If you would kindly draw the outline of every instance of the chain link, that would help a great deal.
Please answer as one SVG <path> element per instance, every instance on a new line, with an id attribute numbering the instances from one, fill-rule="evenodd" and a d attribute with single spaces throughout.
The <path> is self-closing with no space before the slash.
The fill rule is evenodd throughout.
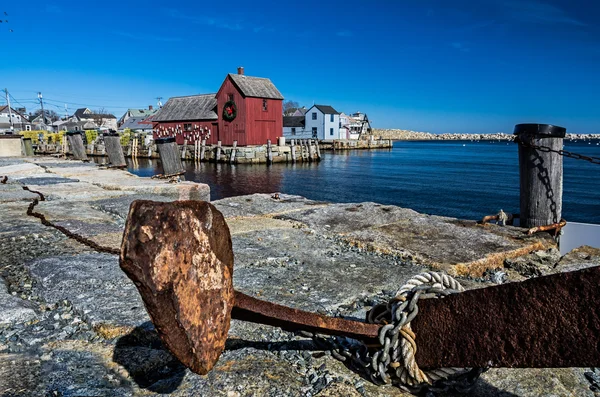
<path id="1" fill-rule="evenodd" d="M 388 303 L 374 306 L 367 314 L 367 322 L 382 324 L 379 334 L 379 341 L 382 347 L 376 350 L 371 349 L 361 342 L 343 337 L 329 337 L 308 333 L 314 340 L 317 345 L 329 344 L 329 349 L 333 357 L 343 362 L 351 368 L 367 376 L 374 384 L 379 385 L 391 383 L 408 392 L 419 393 L 424 391 L 439 392 L 457 391 L 463 393 L 471 389 L 479 377 L 486 369 L 478 368 L 444 368 L 428 371 L 421 371 L 415 360 L 416 347 L 415 336 L 410 326 L 410 322 L 418 313 L 417 301 L 421 298 L 437 298 L 465 290 L 456 280 L 449 276 L 434 272 L 426 272 L 418 275 L 408 281 Z"/>
<path id="2" fill-rule="evenodd" d="M 523 146 L 524 147 L 531 148 L 547 153 L 552 152 L 560 155 L 565 157 L 572 158 L 578 160 L 584 160 L 594 164 L 600 164 L 600 157 L 588 156 L 583 155 L 576 153 L 571 152 L 563 149 L 558 150 L 550 148 L 546 146 L 536 145 L 533 141 L 533 136 L 527 135 L 529 137 L 529 141 L 522 139 L 520 135 L 515 138 L 515 142 Z"/>

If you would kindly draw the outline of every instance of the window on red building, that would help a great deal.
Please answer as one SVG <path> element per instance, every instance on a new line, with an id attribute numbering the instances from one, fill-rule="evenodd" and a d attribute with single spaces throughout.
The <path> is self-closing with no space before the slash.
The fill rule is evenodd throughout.
<path id="1" fill-rule="evenodd" d="M 189 124 L 184 124 L 184 131 L 192 131 L 192 125 L 191 123 Z"/>
<path id="2" fill-rule="evenodd" d="M 228 101 L 233 101 L 234 99 L 233 93 L 232 95 L 231 93 L 227 95 Z"/>
<path id="3" fill-rule="evenodd" d="M 263 111 L 267 111 L 267 99 L 263 99 Z"/>

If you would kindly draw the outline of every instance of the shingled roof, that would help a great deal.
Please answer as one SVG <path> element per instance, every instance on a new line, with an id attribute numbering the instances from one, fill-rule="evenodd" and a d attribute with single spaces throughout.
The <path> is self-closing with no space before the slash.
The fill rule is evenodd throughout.
<path id="1" fill-rule="evenodd" d="M 323 114 L 339 114 L 332 106 L 326 105 L 315 105 L 313 106 L 320 110 Z"/>
<path id="2" fill-rule="evenodd" d="M 230 73 L 229 76 L 245 97 L 253 97 L 271 99 L 279 99 L 283 100 L 284 98 L 271 81 L 269 78 L 262 78 Z"/>
<path id="3" fill-rule="evenodd" d="M 304 127 L 305 125 L 305 116 L 284 116 L 283 119 L 283 127 Z"/>
<path id="4" fill-rule="evenodd" d="M 218 117 L 215 111 L 217 104 L 215 94 L 204 94 L 200 95 L 177 97 L 171 97 L 165 104 L 152 118 L 152 122 L 167 121 L 202 120 L 217 120 Z"/>

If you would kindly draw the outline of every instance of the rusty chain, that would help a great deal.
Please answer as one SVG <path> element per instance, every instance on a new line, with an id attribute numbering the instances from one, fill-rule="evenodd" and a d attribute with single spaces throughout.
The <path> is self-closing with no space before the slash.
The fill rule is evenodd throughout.
<path id="1" fill-rule="evenodd" d="M 420 370 L 415 360 L 416 346 L 415 335 L 410 326 L 410 322 L 418 313 L 417 301 L 421 298 L 438 298 L 465 290 L 455 279 L 447 275 L 434 272 L 427 272 L 418 275 L 409 280 L 388 303 L 374 306 L 367 314 L 367 323 L 382 324 L 379 337 L 382 347 L 374 352 L 361 342 L 343 337 L 326 337 L 322 335 L 300 332 L 301 335 L 312 337 L 318 345 L 328 344 L 333 357 L 364 374 L 375 384 L 379 385 L 391 383 L 408 392 L 419 393 L 424 391 L 439 392 L 457 391 L 461 393 L 467 392 L 473 387 L 478 378 L 487 369 L 481 368 L 443 368 L 426 371 Z"/>
<path id="2" fill-rule="evenodd" d="M 558 154 L 562 156 L 579 160 L 584 160 L 594 164 L 600 164 L 600 157 L 591 156 L 587 156 L 576 153 L 571 152 L 563 149 L 558 150 L 547 147 L 548 146 L 537 145 L 533 143 L 534 135 L 527 135 L 530 141 L 524 140 L 521 136 L 517 136 L 514 141 L 519 144 L 525 147 L 535 149 L 547 153 L 551 152 Z"/>
<path id="3" fill-rule="evenodd" d="M 102 246 L 91 240 L 80 235 L 75 234 L 64 227 L 53 223 L 47 220 L 43 214 L 34 211 L 35 207 L 39 204 L 40 201 L 45 201 L 45 197 L 41 192 L 32 190 L 23 185 L 22 189 L 38 195 L 40 197 L 34 199 L 29 205 L 27 211 L 27 215 L 40 219 L 40 220 L 43 225 L 51 227 L 59 231 L 66 236 L 98 252 L 103 253 L 119 255 L 121 250 Z"/>

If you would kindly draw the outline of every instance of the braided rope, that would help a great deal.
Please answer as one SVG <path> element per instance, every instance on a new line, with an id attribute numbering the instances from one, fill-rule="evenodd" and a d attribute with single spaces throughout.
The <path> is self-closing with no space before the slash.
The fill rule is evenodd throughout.
<path id="1" fill-rule="evenodd" d="M 418 313 L 417 301 L 421 298 L 443 297 L 453 293 L 465 291 L 457 280 L 445 274 L 434 272 L 425 272 L 412 278 L 400 288 L 395 297 L 388 304 L 375 306 L 368 314 L 368 322 L 386 324 L 380 328 L 379 341 L 383 347 L 375 352 L 370 358 L 368 368 L 371 373 L 371 378 L 374 382 L 377 378 L 385 383 L 398 383 L 400 387 L 409 390 L 432 384 L 437 381 L 443 380 L 458 374 L 472 371 L 467 368 L 443 368 L 426 371 L 421 370 L 416 361 L 417 344 L 415 340 L 415 335 L 411 328 L 411 322 Z"/>

